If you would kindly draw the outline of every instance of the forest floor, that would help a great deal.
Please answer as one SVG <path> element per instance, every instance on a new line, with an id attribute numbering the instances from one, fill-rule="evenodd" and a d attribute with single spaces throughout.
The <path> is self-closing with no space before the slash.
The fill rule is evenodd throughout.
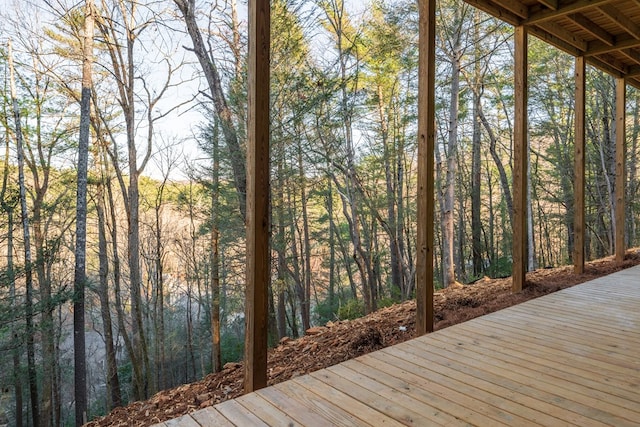
<path id="1" fill-rule="evenodd" d="M 283 338 L 279 346 L 269 351 L 268 360 L 268 373 L 270 385 L 351 359 L 370 352 L 408 340 L 414 336 L 416 304 L 413 300 L 385 308 L 357 320 L 329 322 L 325 327 L 312 327 L 304 337 L 294 340 Z M 610 257 L 587 263 L 584 274 L 574 274 L 572 266 L 538 270 L 527 274 L 525 290 L 517 294 L 511 294 L 511 279 L 483 279 L 473 284 L 443 290 L 435 293 L 435 330 L 440 329 L 605 275 L 640 264 L 640 249 L 627 251 L 624 263 L 618 264 Z M 115 409 L 109 415 L 88 423 L 90 427 L 120 426 L 145 426 L 177 417 L 243 394 L 243 368 L 241 363 L 227 363 L 221 373 L 211 374 L 200 381 L 159 392 L 147 401 L 135 402 L 125 407 Z"/>

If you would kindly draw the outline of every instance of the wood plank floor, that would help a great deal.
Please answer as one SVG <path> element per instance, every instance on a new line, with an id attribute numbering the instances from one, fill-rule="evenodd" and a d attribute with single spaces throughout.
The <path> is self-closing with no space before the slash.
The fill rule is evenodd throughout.
<path id="1" fill-rule="evenodd" d="M 285 382 L 158 425 L 163 426 L 390 426 L 402 425 L 430 426 L 443 425 L 508 426 L 640 426 L 640 266 L 638 266 L 488 315 Z"/>

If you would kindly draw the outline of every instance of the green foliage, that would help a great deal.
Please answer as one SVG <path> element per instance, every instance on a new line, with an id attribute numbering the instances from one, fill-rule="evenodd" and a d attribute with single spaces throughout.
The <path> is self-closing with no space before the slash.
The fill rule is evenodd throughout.
<path id="1" fill-rule="evenodd" d="M 340 306 L 337 313 L 340 320 L 351 320 L 363 317 L 365 312 L 364 305 L 363 301 L 358 299 L 349 299 L 345 304 Z"/>
<path id="2" fill-rule="evenodd" d="M 503 256 L 498 258 L 495 262 L 490 265 L 486 271 L 487 275 L 492 278 L 501 278 L 510 276 L 512 273 L 512 261 L 509 257 Z"/>
<path id="3" fill-rule="evenodd" d="M 389 297 L 384 297 L 380 299 L 379 299 L 377 303 L 377 308 L 379 309 L 392 306 L 400 301 L 396 299 Z"/>
<path id="4" fill-rule="evenodd" d="M 124 405 L 129 402 L 131 397 L 130 394 L 130 388 L 125 385 L 132 384 L 133 372 L 133 368 L 131 363 L 128 359 L 122 363 L 118 365 L 118 371 L 119 379 L 122 389 L 122 401 Z"/>
<path id="5" fill-rule="evenodd" d="M 333 304 L 330 302 L 328 298 L 326 298 L 318 303 L 315 307 L 315 316 L 316 314 L 315 322 L 316 324 L 323 325 L 330 321 L 335 321 L 338 317 L 338 311 L 340 307 L 339 303 L 338 298 L 334 298 Z"/>
<path id="6" fill-rule="evenodd" d="M 238 362 L 242 360 L 244 355 L 244 339 L 240 336 L 234 332 L 223 332 L 221 335 L 221 355 L 223 364 L 230 362 Z"/>

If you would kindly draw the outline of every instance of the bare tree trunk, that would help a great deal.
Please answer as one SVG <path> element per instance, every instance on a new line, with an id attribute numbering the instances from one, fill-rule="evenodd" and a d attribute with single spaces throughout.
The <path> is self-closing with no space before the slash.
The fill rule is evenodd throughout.
<path id="1" fill-rule="evenodd" d="M 287 309 L 286 309 L 288 286 L 287 276 L 288 276 L 286 255 L 287 251 L 286 237 L 284 187 L 284 149 L 282 140 L 278 137 L 273 144 L 273 155 L 276 171 L 274 182 L 271 188 L 273 204 L 272 211 L 272 216 L 275 216 L 275 230 L 273 240 L 273 245 L 277 254 L 276 281 L 273 283 L 274 289 L 278 296 L 277 311 L 276 320 L 277 318 L 278 336 L 281 338 L 287 335 Z M 297 328 L 292 328 L 291 335 L 297 338 L 298 334 Z"/>
<path id="2" fill-rule="evenodd" d="M 625 215 L 628 220 L 628 231 L 627 235 L 629 240 L 629 246 L 634 247 L 637 241 L 637 216 L 634 212 L 634 203 L 630 202 L 637 200 L 638 188 L 638 175 L 637 171 L 638 151 L 638 139 L 640 135 L 640 98 L 636 93 L 633 111 L 634 121 L 631 142 L 631 146 L 627 163 L 628 165 L 628 180 L 626 200 L 630 201 L 627 205 L 627 211 Z"/>
<path id="3" fill-rule="evenodd" d="M 10 134 L 7 122 L 5 124 L 5 150 L 3 174 L 2 188 L 0 194 L 0 205 L 7 216 L 6 259 L 7 266 L 6 267 L 7 279 L 9 283 L 9 290 L 10 306 L 17 310 L 19 309 L 16 303 L 16 288 L 13 256 L 14 246 L 13 242 L 14 234 L 14 216 L 15 202 L 11 197 L 7 197 L 9 170 L 10 148 Z M 15 321 L 11 321 L 10 331 L 12 346 L 13 378 L 15 402 L 15 417 L 16 427 L 23 427 L 23 404 L 20 353 L 21 346 L 20 342 L 18 329 Z M 5 108 L 4 114 L 7 116 L 7 112 Z"/>
<path id="4" fill-rule="evenodd" d="M 372 286 L 375 286 L 374 275 L 371 260 L 371 254 L 366 250 L 367 245 L 362 236 L 363 216 L 361 211 L 362 195 L 359 187 L 357 173 L 355 165 L 355 151 L 353 139 L 353 108 L 349 100 L 350 92 L 349 83 L 353 84 L 353 77 L 357 77 L 357 67 L 354 75 L 349 75 L 350 67 L 348 63 L 349 55 L 353 56 L 356 51 L 349 52 L 345 46 L 350 42 L 344 34 L 346 23 L 344 0 L 333 0 L 325 6 L 326 17 L 334 32 L 336 38 L 335 45 L 338 52 L 338 56 L 340 79 L 340 110 L 343 126 L 345 149 L 344 167 L 340 167 L 345 176 L 345 185 L 341 189 L 338 180 L 334 179 L 341 197 L 343 206 L 343 212 L 349 224 L 350 235 L 353 248 L 353 258 L 359 270 L 363 297 L 366 314 L 376 310 L 376 303 Z M 335 162 L 333 166 L 338 166 Z"/>
<path id="5" fill-rule="evenodd" d="M 100 300 L 100 308 L 104 334 L 107 370 L 107 385 L 109 409 L 113 409 L 122 405 L 121 391 L 114 342 L 112 321 L 110 308 L 108 279 L 109 271 L 109 266 L 107 250 L 106 225 L 104 198 L 102 184 L 100 184 L 96 205 L 98 221 L 98 240 L 99 272 L 100 287 L 98 292 Z"/>
<path id="6" fill-rule="evenodd" d="M 458 43 L 454 48 L 451 64 L 452 64 L 452 76 L 450 92 L 449 123 L 447 150 L 447 168 L 441 207 L 441 216 L 443 240 L 442 254 L 443 270 L 443 286 L 448 287 L 456 283 L 454 255 L 454 242 L 455 238 L 454 225 L 454 215 L 455 189 L 457 162 L 456 160 L 457 152 L 458 124 L 461 58 L 462 54 Z"/>
<path id="7" fill-rule="evenodd" d="M 300 312 L 302 323 L 303 331 L 310 329 L 310 316 L 307 307 L 307 295 L 305 291 L 303 272 L 301 266 L 302 248 L 298 249 L 298 233 L 297 228 L 293 220 L 289 220 L 289 233 L 290 235 L 293 271 L 290 267 L 287 269 L 294 282 L 295 292 L 300 308 Z M 296 201 L 291 199 L 294 189 L 287 190 L 287 198 L 289 209 L 289 218 L 295 218 L 295 210 Z"/>
<path id="8" fill-rule="evenodd" d="M 220 298 L 220 269 L 219 242 L 220 238 L 219 223 L 219 202 L 220 180 L 219 171 L 220 167 L 219 154 L 219 147 L 217 125 L 215 123 L 213 135 L 213 151 L 212 155 L 213 163 L 212 191 L 211 222 L 211 242 L 212 246 L 211 265 L 211 292 L 212 296 L 211 313 L 212 358 L 212 368 L 213 372 L 218 372 L 222 369 L 221 346 Z"/>
<path id="9" fill-rule="evenodd" d="M 107 196 L 111 225 L 111 242 L 113 258 L 113 280 L 115 301 L 118 327 L 120 334 L 122 335 L 126 350 L 132 365 L 134 382 L 142 382 L 142 378 L 141 366 L 136 357 L 136 353 L 133 348 L 133 344 L 130 336 L 125 326 L 125 320 L 124 307 L 121 296 L 121 272 L 119 251 L 118 242 L 118 229 L 114 198 L 110 180 L 106 181 Z"/>
<path id="10" fill-rule="evenodd" d="M 153 320 L 156 341 L 155 346 L 156 368 L 155 389 L 164 389 L 166 385 L 165 325 L 164 320 L 164 265 L 165 251 L 162 237 L 163 237 L 162 213 L 164 202 L 164 193 L 173 165 L 173 160 L 169 151 L 166 151 L 166 169 L 162 170 L 163 177 L 158 188 L 154 203 L 154 221 L 153 232 L 154 236 L 153 275 L 154 286 L 153 287 L 153 298 L 154 303 Z"/>
<path id="11" fill-rule="evenodd" d="M 186 331 L 187 335 L 186 340 L 186 346 L 187 356 L 185 362 L 187 367 L 185 375 L 186 382 L 191 382 L 195 380 L 196 375 L 195 371 L 196 367 L 193 343 L 193 323 L 192 304 L 193 298 L 192 293 L 191 282 L 188 281 L 187 285 L 186 324 Z M 189 372 L 189 365 L 191 368 L 191 372 Z"/>
<path id="12" fill-rule="evenodd" d="M 11 40 L 8 44 L 8 60 L 10 72 L 10 88 L 12 101 L 18 159 L 18 177 L 24 245 L 25 269 L 25 312 L 27 356 L 27 366 L 33 424 L 34 427 L 40 427 L 40 416 L 38 396 L 37 377 L 35 362 L 34 330 L 33 319 L 33 280 L 32 271 L 33 265 L 32 261 L 30 235 L 24 169 L 24 154 L 20 113 L 15 82 L 12 47 Z"/>
<path id="13" fill-rule="evenodd" d="M 287 331 L 286 326 L 287 326 L 286 317 L 286 293 L 284 289 L 276 289 L 277 295 L 277 318 L 278 334 L 279 338 L 283 338 L 287 335 Z M 280 259 L 277 261 L 280 262 Z"/>
<path id="14" fill-rule="evenodd" d="M 23 397 L 21 371 L 20 352 L 21 346 L 19 337 L 16 326 L 12 321 L 11 332 L 13 347 L 12 353 L 13 369 L 14 390 L 15 400 L 15 417 L 16 427 L 23 427 Z M 7 208 L 2 206 L 7 214 L 7 225 L 8 229 L 7 240 L 7 273 L 10 284 L 10 295 L 11 305 L 16 308 L 16 294 L 15 279 L 13 261 L 13 230 L 14 226 L 13 211 L 13 207 Z M 3 205 L 5 204 L 3 196 L 2 201 Z"/>
<path id="15" fill-rule="evenodd" d="M 382 85 L 378 85 L 378 118 L 380 125 L 380 132 L 381 142 L 383 149 L 383 158 L 385 173 L 387 212 L 387 225 L 385 228 L 389 235 L 391 274 L 392 297 L 404 299 L 406 285 L 404 281 L 402 257 L 400 241 L 400 236 L 401 227 L 398 227 L 399 219 L 396 213 L 396 207 L 398 200 L 402 203 L 401 199 L 396 198 L 397 193 L 398 182 L 397 174 L 393 166 L 399 164 L 395 162 L 398 151 L 390 140 L 388 119 L 384 103 Z"/>
<path id="16" fill-rule="evenodd" d="M 532 199 L 533 190 L 532 188 L 533 184 L 531 179 L 527 179 L 527 217 L 528 253 L 528 271 L 533 271 L 537 268 L 535 246 L 535 242 Z M 527 172 L 528 176 L 531 176 L 531 150 L 527 148 Z"/>
<path id="17" fill-rule="evenodd" d="M 246 217 L 246 187 L 245 154 L 239 142 L 234 124 L 231 110 L 228 105 L 222 86 L 222 81 L 215 61 L 207 50 L 196 20 L 196 0 L 174 0 L 184 19 L 190 37 L 194 46 L 193 50 L 202 68 L 209 87 L 210 93 L 230 155 L 231 165 L 232 165 L 234 182 L 238 195 L 240 209 L 242 216 Z"/>
<path id="18" fill-rule="evenodd" d="M 397 181 L 396 186 L 397 216 L 396 229 L 397 227 L 398 250 L 402 259 L 403 289 L 402 300 L 406 300 L 412 298 L 415 279 L 412 269 L 414 265 L 412 251 L 412 245 L 408 243 L 408 236 L 412 234 L 413 224 L 409 225 L 411 222 L 410 215 L 406 215 L 408 208 L 414 202 L 408 197 L 405 198 L 404 194 L 409 194 L 409 188 L 411 180 L 406 180 L 405 175 L 407 168 L 405 164 L 405 134 L 404 132 L 399 135 L 396 157 Z"/>
<path id="19" fill-rule="evenodd" d="M 94 25 L 93 14 L 93 0 L 86 0 L 84 34 L 80 128 L 78 152 L 77 189 L 76 208 L 76 235 L 74 281 L 74 314 L 73 318 L 74 330 L 74 387 L 75 409 L 75 426 L 80 426 L 88 421 L 87 412 L 87 389 L 86 378 L 87 374 L 86 361 L 85 328 L 85 297 L 86 275 L 86 236 L 87 214 L 87 183 L 90 128 L 90 114 L 92 83 L 92 66 Z"/>
<path id="20" fill-rule="evenodd" d="M 482 91 L 481 89 L 482 81 L 480 62 L 478 49 L 476 49 L 476 55 L 474 68 L 473 112 L 472 163 L 471 191 L 472 195 L 471 207 L 472 213 L 472 248 L 473 274 L 476 279 L 483 273 L 482 247 L 481 230 L 482 226 L 481 219 L 481 136 L 481 121 L 479 114 Z M 478 19 L 479 13 L 474 13 L 474 19 L 476 22 L 474 34 L 474 38 L 478 41 Z"/>
<path id="21" fill-rule="evenodd" d="M 513 202 L 509 182 L 505 168 L 497 151 L 497 143 L 498 141 L 491 125 L 484 114 L 481 102 L 478 106 L 478 115 L 489 137 L 490 143 L 490 152 L 492 159 L 493 159 L 499 174 L 501 187 L 503 192 L 509 216 L 509 222 L 511 226 L 513 223 Z"/>
<path id="22" fill-rule="evenodd" d="M 49 156 L 44 155 L 42 148 L 44 143 L 42 129 L 42 118 L 45 113 L 42 108 L 44 103 L 43 87 L 47 84 L 42 78 L 42 74 L 38 68 L 37 59 L 34 56 L 34 88 L 32 94 L 34 102 L 35 116 L 35 148 L 28 138 L 24 140 L 25 154 L 25 163 L 31 171 L 33 182 L 32 228 L 36 253 L 35 269 L 39 288 L 41 309 L 40 328 L 42 332 L 42 386 L 40 412 L 39 416 L 41 425 L 47 427 L 52 425 L 53 417 L 53 390 L 58 386 L 54 384 L 54 369 L 55 365 L 54 342 L 52 283 L 50 272 L 50 257 L 51 249 L 48 245 L 43 228 L 43 214 L 46 196 L 49 188 L 50 168 L 40 166 L 51 164 Z"/>
<path id="23" fill-rule="evenodd" d="M 302 154 L 303 147 L 300 140 L 298 140 L 298 158 L 299 176 L 301 192 L 301 202 L 303 225 L 303 246 L 305 247 L 300 249 L 304 254 L 304 284 L 306 323 L 305 327 L 308 329 L 310 326 L 310 319 L 311 307 L 310 303 L 311 297 L 311 284 L 312 280 L 311 261 L 311 248 L 309 228 L 308 209 L 308 201 L 305 187 L 306 185 L 306 179 L 304 173 L 304 168 Z M 297 134 L 300 135 L 301 131 Z"/>
<path id="24" fill-rule="evenodd" d="M 335 241 L 335 227 L 333 217 L 334 213 L 333 204 L 333 189 L 330 177 L 328 180 L 328 184 L 326 200 L 326 206 L 329 224 L 329 252 L 330 250 L 329 259 L 329 279 L 328 300 L 330 309 L 333 311 L 335 303 L 335 288 L 336 284 L 335 263 L 336 258 Z"/>

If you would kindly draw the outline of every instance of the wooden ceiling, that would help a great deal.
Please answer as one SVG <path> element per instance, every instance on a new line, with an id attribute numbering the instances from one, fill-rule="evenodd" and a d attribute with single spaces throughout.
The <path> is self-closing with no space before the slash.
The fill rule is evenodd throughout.
<path id="1" fill-rule="evenodd" d="M 625 77 L 628 83 L 640 89 L 640 0 L 579 0 L 575 1 L 557 0 L 464 0 L 468 3 L 514 26 L 525 25 L 530 33 L 568 53 L 577 56 L 585 56 L 588 63 L 618 77 Z"/>

